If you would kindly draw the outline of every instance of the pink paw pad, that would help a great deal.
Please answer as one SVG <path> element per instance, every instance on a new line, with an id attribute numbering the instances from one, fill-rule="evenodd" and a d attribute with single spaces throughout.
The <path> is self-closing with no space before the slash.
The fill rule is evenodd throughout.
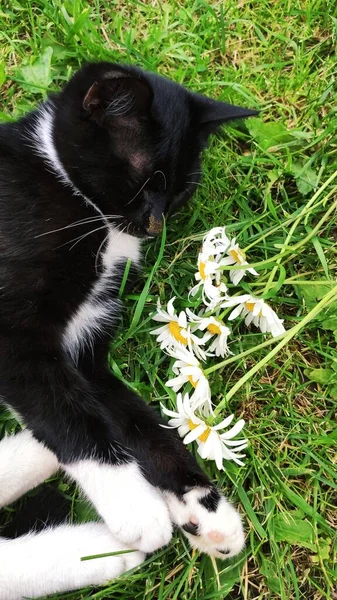
<path id="1" fill-rule="evenodd" d="M 222 543 L 224 540 L 224 535 L 214 529 L 207 534 L 209 539 L 214 542 L 217 543 Z"/>

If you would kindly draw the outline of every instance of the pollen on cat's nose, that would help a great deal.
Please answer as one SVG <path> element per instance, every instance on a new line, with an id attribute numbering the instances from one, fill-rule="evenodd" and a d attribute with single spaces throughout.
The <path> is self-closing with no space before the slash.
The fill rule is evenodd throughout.
<path id="1" fill-rule="evenodd" d="M 214 542 L 217 543 L 222 543 L 224 540 L 224 535 L 217 531 L 213 530 L 208 533 L 208 535 L 209 539 Z"/>
<path id="2" fill-rule="evenodd" d="M 148 233 L 152 234 L 161 233 L 161 232 L 163 228 L 163 220 L 160 220 L 156 219 L 152 214 L 149 219 L 149 222 Z"/>

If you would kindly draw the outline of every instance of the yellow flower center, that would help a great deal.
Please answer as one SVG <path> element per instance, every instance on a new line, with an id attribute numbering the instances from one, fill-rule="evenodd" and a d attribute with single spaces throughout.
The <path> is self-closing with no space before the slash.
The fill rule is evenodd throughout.
<path id="1" fill-rule="evenodd" d="M 245 305 L 247 309 L 249 312 L 253 312 L 255 305 L 255 303 L 251 302 L 245 302 Z M 258 314 L 259 318 L 260 317 L 262 316 L 262 312 L 261 310 Z"/>
<path id="2" fill-rule="evenodd" d="M 212 323 L 207 326 L 208 331 L 209 331 L 213 334 L 221 335 L 221 330 L 219 326 L 216 324 Z"/>
<path id="3" fill-rule="evenodd" d="M 188 379 L 193 387 L 196 388 L 198 381 L 194 381 L 192 377 L 192 375 L 188 375 Z"/>
<path id="4" fill-rule="evenodd" d="M 187 345 L 187 341 L 181 334 L 182 329 L 176 321 L 171 321 L 169 324 L 169 330 L 171 335 L 179 342 L 186 346 Z"/>
<path id="5" fill-rule="evenodd" d="M 200 441 L 205 443 L 207 440 L 211 432 L 211 429 L 212 428 L 208 427 L 206 429 L 198 438 Z M 191 431 L 195 429 L 198 425 L 193 423 L 191 419 L 188 420 L 188 425 Z"/>
<path id="6" fill-rule="evenodd" d="M 206 278 L 206 274 L 205 270 L 206 268 L 206 264 L 204 262 L 200 262 L 199 267 L 199 272 L 202 279 L 205 280 Z"/>
<path id="7" fill-rule="evenodd" d="M 233 249 L 229 251 L 229 253 L 234 260 L 239 263 L 241 263 L 241 261 L 244 261 L 246 257 L 244 252 L 239 248 L 237 250 Z"/>

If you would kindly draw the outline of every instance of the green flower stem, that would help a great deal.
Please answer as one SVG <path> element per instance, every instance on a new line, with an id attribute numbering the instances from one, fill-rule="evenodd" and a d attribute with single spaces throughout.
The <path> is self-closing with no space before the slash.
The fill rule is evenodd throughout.
<path id="1" fill-rule="evenodd" d="M 285 241 L 281 249 L 280 254 L 276 261 L 277 265 L 275 265 L 271 271 L 263 293 L 266 294 L 270 289 L 273 283 L 274 278 L 277 271 L 283 255 L 289 247 L 289 244 L 295 231 L 301 220 L 304 212 L 310 208 L 314 202 L 315 198 L 315 194 L 309 201 L 304 208 L 300 213 L 290 229 Z M 303 245 L 307 242 L 303 239 L 300 243 Z M 333 209 L 335 203 L 333 203 L 329 210 Z M 337 172 L 333 173 L 333 177 L 335 176 Z M 324 189 L 325 182 L 322 187 Z M 313 235 L 311 231 L 309 235 Z M 326 218 L 327 212 L 324 218 Z"/>
<path id="2" fill-rule="evenodd" d="M 226 406 L 229 401 L 236 393 L 249 379 L 269 362 L 279 351 L 284 346 L 296 335 L 330 303 L 337 300 L 337 284 L 331 291 L 327 293 L 319 303 L 296 325 L 287 332 L 279 343 L 261 360 L 242 377 L 239 380 L 227 394 L 225 397 L 215 409 L 215 416 L 216 418 Z M 222 368 L 222 363 L 220 363 L 214 367 Z M 217 369 L 213 368 L 214 372 Z"/>
<path id="3" fill-rule="evenodd" d="M 304 286 L 302 285 L 309 286 L 322 284 L 320 285 L 329 285 L 331 284 L 331 280 L 326 279 L 318 280 L 304 281 L 306 280 L 297 280 L 294 278 L 288 278 L 290 279 L 285 279 L 282 284 L 283 286 L 286 285 L 293 285 L 291 286 L 299 285 Z M 261 287 L 265 285 L 265 283 L 263 282 L 251 282 L 250 285 L 252 287 Z M 302 277 L 302 274 L 297 275 Z"/>
<path id="4" fill-rule="evenodd" d="M 328 193 L 326 197 L 320 200 L 315 207 L 313 205 L 316 200 L 328 186 L 331 183 L 336 179 L 337 175 L 337 171 L 335 171 L 322 185 L 303 208 L 299 215 L 290 217 L 285 221 L 279 225 L 266 232 L 256 240 L 255 240 L 244 249 L 244 252 L 248 252 L 249 249 L 256 245 L 261 243 L 267 237 L 280 229 L 282 229 L 293 221 L 308 215 L 311 211 L 322 203 L 326 202 L 330 197 L 336 193 L 336 186 Z"/>
<path id="5" fill-rule="evenodd" d="M 204 374 L 207 376 L 216 371 L 221 369 L 230 364 L 242 358 L 249 356 L 259 350 L 271 345 L 276 342 L 281 340 L 285 335 L 285 333 L 281 335 L 274 338 L 269 339 L 260 344 L 240 353 L 229 358 L 213 366 L 203 370 Z"/>
<path id="6" fill-rule="evenodd" d="M 304 239 L 299 242 L 293 246 L 289 247 L 289 252 L 293 252 L 297 250 L 307 243 L 311 238 L 315 236 L 317 232 L 321 230 L 321 227 L 328 218 L 333 211 L 337 208 L 337 198 L 335 201 L 330 207 L 322 218 L 317 224 Z"/>
<path id="7" fill-rule="evenodd" d="M 306 237 L 296 244 L 292 246 L 287 246 L 286 241 L 281 248 L 281 252 L 277 255 L 268 259 L 254 263 L 249 263 L 248 267 L 250 268 L 261 267 L 271 263 L 277 263 L 273 268 L 277 270 L 278 266 L 277 265 L 282 257 L 287 255 L 292 254 L 296 251 L 302 250 L 307 243 L 313 237 L 321 230 L 321 228 L 325 221 L 327 221 L 330 215 L 337 207 L 337 199 L 336 199 L 322 218 Z M 244 268 L 240 265 L 230 265 L 228 266 L 223 266 L 219 267 L 218 271 L 241 270 Z M 290 232 L 286 239 L 288 240 Z"/>

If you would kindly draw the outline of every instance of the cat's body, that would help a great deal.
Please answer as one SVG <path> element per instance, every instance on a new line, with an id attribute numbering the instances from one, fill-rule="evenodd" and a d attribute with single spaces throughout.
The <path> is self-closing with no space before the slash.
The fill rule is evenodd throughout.
<path id="1" fill-rule="evenodd" d="M 43 459 L 43 446 L 53 453 L 66 472 L 74 478 L 91 500 L 117 540 L 143 551 L 152 551 L 170 540 L 172 520 L 188 530 L 189 517 L 201 506 L 215 517 L 224 502 L 173 431 L 159 427 L 159 416 L 111 374 L 107 364 L 108 345 L 121 308 L 118 293 L 127 259 L 131 260 L 134 274 L 140 263 L 141 239 L 161 230 L 162 213 L 168 215 L 191 196 L 200 166 L 200 153 L 210 133 L 227 119 L 248 116 L 254 113 L 198 96 L 171 82 L 135 68 L 99 63 L 86 66 L 78 72 L 60 94 L 55 95 L 37 110 L 14 124 L 0 125 L 0 397 L 15 410 L 33 434 L 37 462 Z M 216 555 L 236 553 L 242 545 L 242 527 L 237 519 L 238 545 L 223 539 L 208 544 L 207 549 Z M 201 522 L 193 538 L 203 537 Z"/>

